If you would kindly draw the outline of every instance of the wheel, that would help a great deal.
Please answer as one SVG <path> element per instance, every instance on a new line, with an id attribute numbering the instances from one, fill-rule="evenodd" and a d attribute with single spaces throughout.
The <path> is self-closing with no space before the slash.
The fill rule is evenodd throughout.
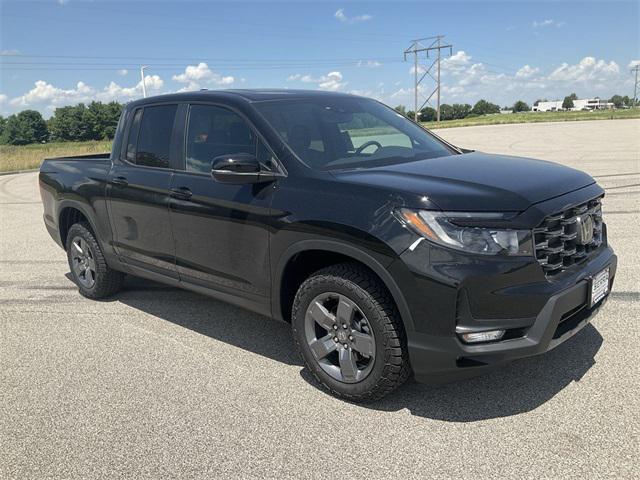
<path id="1" fill-rule="evenodd" d="M 294 339 L 307 367 L 318 381 L 336 396 L 355 402 L 370 402 L 383 397 L 404 383 L 411 373 L 408 357 L 405 332 L 398 312 L 390 295 L 377 277 L 357 264 L 345 263 L 325 268 L 315 273 L 302 283 L 295 297 L 292 312 L 292 327 Z"/>
<path id="2" fill-rule="evenodd" d="M 107 265 L 100 247 L 94 235 L 87 224 L 77 222 L 69 230 L 66 241 L 67 256 L 73 278 L 83 296 L 93 299 L 99 299 L 109 297 L 118 291 L 122 285 L 124 274 L 112 269 Z"/>

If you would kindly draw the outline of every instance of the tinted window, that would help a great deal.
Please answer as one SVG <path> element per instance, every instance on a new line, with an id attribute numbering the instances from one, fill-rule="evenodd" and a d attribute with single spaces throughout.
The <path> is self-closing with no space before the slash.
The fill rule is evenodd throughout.
<path id="1" fill-rule="evenodd" d="M 135 163 L 136 145 L 140 126 L 140 122 L 142 115 L 142 109 L 138 109 L 135 113 L 130 127 L 129 132 L 126 150 L 126 157 L 127 161 Z"/>
<path id="2" fill-rule="evenodd" d="M 254 104 L 302 161 L 311 167 L 319 169 L 360 168 L 419 160 L 450 155 L 455 153 L 443 143 L 423 129 L 391 109 L 375 101 L 363 98 L 337 97 L 316 99 L 264 102 Z"/>
<path id="3" fill-rule="evenodd" d="M 177 109 L 177 105 L 164 105 L 160 106 L 145 107 L 143 111 L 138 138 L 135 162 L 138 165 L 167 168 L 169 167 L 169 153 L 174 120 Z"/>
<path id="4" fill-rule="evenodd" d="M 193 105 L 190 110 L 187 136 L 186 171 L 209 173 L 213 159 L 219 156 L 241 153 L 256 154 L 256 136 L 247 123 L 238 115 L 234 112 L 221 107 L 202 105 Z"/>

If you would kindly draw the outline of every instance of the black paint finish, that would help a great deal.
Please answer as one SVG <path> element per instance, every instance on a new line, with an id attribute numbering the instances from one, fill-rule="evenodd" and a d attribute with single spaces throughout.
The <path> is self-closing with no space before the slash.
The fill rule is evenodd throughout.
<path id="1" fill-rule="evenodd" d="M 497 257 L 470 255 L 422 241 L 395 218 L 394 211 L 401 207 L 451 211 L 511 212 L 508 227 L 533 229 L 548 215 L 604 194 L 592 177 L 573 169 L 542 161 L 463 151 L 446 144 L 452 155 L 372 168 L 326 171 L 311 169 L 301 162 L 257 110 L 254 103 L 284 99 L 335 98 L 341 94 L 303 91 L 235 91 L 170 94 L 130 103 L 123 113 L 111 155 L 47 159 L 41 167 L 40 182 L 46 228 L 62 247 L 69 222 L 82 216 L 97 234 L 109 264 L 115 269 L 205 293 L 278 319 L 287 320 L 292 285 L 287 284 L 294 261 L 297 269 L 322 261 L 351 259 L 367 266 L 379 276 L 393 296 L 407 331 L 412 366 L 419 380 L 466 370 L 466 365 L 489 365 L 547 350 L 559 342 L 551 337 L 563 313 L 583 300 L 589 276 L 608 265 L 615 276 L 616 258 L 606 240 L 595 256 L 549 281 L 534 257 Z M 214 104 L 237 112 L 272 151 L 280 166 L 276 175 L 259 183 L 220 183 L 208 174 L 185 172 L 185 132 L 191 104 Z M 177 104 L 168 169 L 142 167 L 126 162 L 126 139 L 133 111 L 148 105 Z M 456 327 L 524 329 L 522 338 L 486 345 L 463 345 L 455 334 Z M 578 323 L 571 334 L 583 327 Z"/>

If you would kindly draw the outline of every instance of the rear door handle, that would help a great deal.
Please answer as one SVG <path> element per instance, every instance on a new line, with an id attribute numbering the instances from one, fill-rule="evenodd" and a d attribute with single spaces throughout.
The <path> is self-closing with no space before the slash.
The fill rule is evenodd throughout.
<path id="1" fill-rule="evenodd" d="M 126 186 L 128 185 L 128 181 L 125 177 L 121 176 L 116 176 L 118 177 L 114 177 L 111 181 L 112 184 L 119 186 Z"/>
<path id="2" fill-rule="evenodd" d="M 185 187 L 172 187 L 170 190 L 170 196 L 177 199 L 186 200 L 190 199 L 192 196 L 192 192 L 189 188 Z"/>

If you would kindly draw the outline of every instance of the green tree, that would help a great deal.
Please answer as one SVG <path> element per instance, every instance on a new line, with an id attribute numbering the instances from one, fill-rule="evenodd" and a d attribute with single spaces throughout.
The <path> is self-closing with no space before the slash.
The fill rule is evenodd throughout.
<path id="1" fill-rule="evenodd" d="M 629 107 L 633 106 L 632 105 L 632 101 L 629 96 L 625 95 L 623 98 L 623 105 Z"/>
<path id="2" fill-rule="evenodd" d="M 454 111 L 452 106 L 448 104 L 441 104 L 440 109 L 440 120 L 450 120 L 454 119 Z"/>
<path id="3" fill-rule="evenodd" d="M 394 108 L 394 110 L 397 112 L 403 115 L 406 115 L 406 107 L 403 105 L 399 105 Z"/>
<path id="4" fill-rule="evenodd" d="M 436 119 L 436 111 L 434 108 L 430 107 L 424 107 L 419 113 L 419 120 L 423 122 L 435 121 Z"/>
<path id="5" fill-rule="evenodd" d="M 563 109 L 567 110 L 573 108 L 574 108 L 574 99 L 570 96 L 566 96 L 563 101 L 562 106 Z M 571 95 L 576 95 L 574 94 L 573 94 Z"/>
<path id="6" fill-rule="evenodd" d="M 89 125 L 86 106 L 82 103 L 75 106 L 68 106 L 56 108 L 54 115 L 49 119 L 48 126 L 53 140 L 61 141 L 77 141 L 90 140 L 92 136 L 91 131 L 93 127 Z"/>
<path id="7" fill-rule="evenodd" d="M 17 145 L 24 145 L 32 143 L 43 142 L 48 139 L 48 132 L 46 123 L 39 112 L 32 110 L 26 110 L 13 115 L 9 116 L 3 129 L 3 136 L 8 144 Z"/>
<path id="8" fill-rule="evenodd" d="M 482 115 L 498 113 L 500 112 L 500 107 L 497 105 L 487 101 L 481 98 L 472 108 L 471 113 L 477 115 Z"/>
<path id="9" fill-rule="evenodd" d="M 519 112 L 530 111 L 530 107 L 529 106 L 526 102 L 519 100 L 514 103 L 512 110 L 515 113 Z"/>
<path id="10" fill-rule="evenodd" d="M 615 107 L 618 108 L 622 108 L 624 105 L 624 100 L 622 96 L 618 95 L 613 95 L 609 101 L 614 104 Z"/>
<path id="11" fill-rule="evenodd" d="M 471 113 L 472 107 L 470 104 L 454 104 L 452 105 L 453 113 L 453 119 L 461 119 L 465 118 Z"/>
<path id="12" fill-rule="evenodd" d="M 122 111 L 122 105 L 115 102 L 104 104 L 100 102 L 91 102 L 87 107 L 83 115 L 87 128 L 88 139 L 94 140 L 111 139 L 114 137 L 118 121 Z"/>
<path id="13" fill-rule="evenodd" d="M 414 111 L 407 111 L 405 114 L 405 116 L 411 120 L 414 120 Z"/>
<path id="14" fill-rule="evenodd" d="M 7 143 L 6 139 L 5 134 L 7 119 L 0 115 L 0 144 L 5 144 Z"/>

